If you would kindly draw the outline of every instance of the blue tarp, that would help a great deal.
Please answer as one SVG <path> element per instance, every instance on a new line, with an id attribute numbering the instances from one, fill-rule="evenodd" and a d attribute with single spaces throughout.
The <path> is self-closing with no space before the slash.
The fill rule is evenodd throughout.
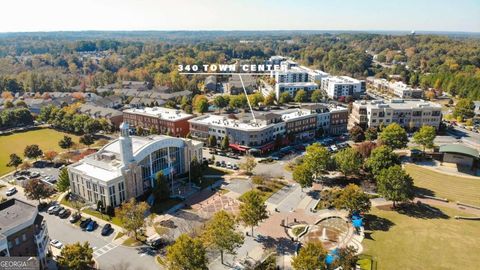
<path id="1" fill-rule="evenodd" d="M 325 263 L 329 265 L 333 263 L 335 260 L 337 256 L 338 258 L 338 253 L 337 249 L 332 250 L 329 254 L 328 253 L 325 259 Z"/>

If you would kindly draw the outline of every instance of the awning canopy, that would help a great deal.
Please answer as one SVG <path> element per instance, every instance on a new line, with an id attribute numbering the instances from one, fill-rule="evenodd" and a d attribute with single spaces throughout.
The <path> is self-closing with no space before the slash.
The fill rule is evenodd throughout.
<path id="1" fill-rule="evenodd" d="M 236 144 L 229 144 L 229 147 L 235 150 L 245 152 L 250 148 L 248 147 Z"/>
<path id="2" fill-rule="evenodd" d="M 476 158 L 479 158 L 479 151 L 473 148 L 471 148 L 461 144 L 446 144 L 448 145 L 443 145 L 439 147 L 439 152 L 446 153 L 454 153 L 461 154 L 469 156 Z"/>

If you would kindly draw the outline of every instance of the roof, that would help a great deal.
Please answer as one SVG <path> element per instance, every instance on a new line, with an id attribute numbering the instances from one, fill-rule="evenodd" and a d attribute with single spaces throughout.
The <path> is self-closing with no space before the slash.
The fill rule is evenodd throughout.
<path id="1" fill-rule="evenodd" d="M 176 121 L 184 119 L 188 119 L 194 117 L 192 116 L 194 115 L 185 113 L 180 110 L 161 107 L 145 107 L 147 108 L 137 109 L 127 109 L 122 112 L 127 113 L 147 116 L 151 117 L 155 117 L 159 119 L 171 121 Z"/>
<path id="2" fill-rule="evenodd" d="M 441 145 L 439 150 L 440 152 L 453 153 L 461 154 L 470 156 L 476 158 L 480 157 L 479 156 L 479 151 L 473 148 L 468 147 L 461 144 L 449 144 L 445 145 Z"/>
<path id="3" fill-rule="evenodd" d="M 36 207 L 30 204 L 17 199 L 13 198 L 0 203 L 0 234 L 18 226 L 20 226 L 30 221 L 31 220 L 33 225 L 33 223 L 38 213 L 38 211 Z"/>

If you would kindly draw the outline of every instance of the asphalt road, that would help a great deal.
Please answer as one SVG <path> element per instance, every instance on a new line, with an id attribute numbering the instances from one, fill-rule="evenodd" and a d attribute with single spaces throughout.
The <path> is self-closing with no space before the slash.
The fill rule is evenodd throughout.
<path id="1" fill-rule="evenodd" d="M 97 261 L 100 269 L 113 269 L 117 268 L 126 269 L 125 266 L 128 266 L 128 269 L 157 269 L 159 265 L 156 265 L 154 257 L 155 253 L 151 252 L 147 247 L 138 247 L 134 248 L 126 247 L 112 243 L 115 232 L 106 237 L 100 235 L 101 227 L 92 232 L 83 231 L 76 225 L 69 223 L 68 219 L 60 219 L 59 217 L 42 212 L 41 215 L 43 215 L 47 223 L 50 238 L 58 240 L 64 244 L 69 244 L 77 242 L 89 242 L 94 251 L 94 257 Z"/>

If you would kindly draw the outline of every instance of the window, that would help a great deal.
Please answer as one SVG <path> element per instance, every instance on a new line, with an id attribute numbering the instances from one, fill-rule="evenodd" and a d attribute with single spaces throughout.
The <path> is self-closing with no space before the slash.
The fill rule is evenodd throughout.
<path id="1" fill-rule="evenodd" d="M 22 240 L 23 242 L 27 241 L 27 239 L 26 234 L 23 234 L 22 236 Z"/>
<path id="2" fill-rule="evenodd" d="M 18 237 L 16 238 L 15 239 L 15 245 L 19 245 L 20 243 L 20 238 Z"/>

